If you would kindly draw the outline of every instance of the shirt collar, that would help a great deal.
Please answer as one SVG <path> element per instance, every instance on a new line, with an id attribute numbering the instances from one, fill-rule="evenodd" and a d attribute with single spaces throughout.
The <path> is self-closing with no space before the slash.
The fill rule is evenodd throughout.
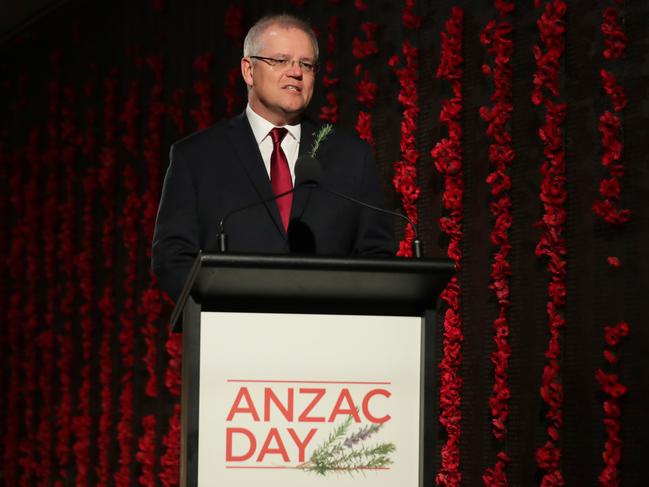
<path id="1" fill-rule="evenodd" d="M 259 115 L 248 104 L 245 111 L 254 136 L 258 146 L 275 126 L 270 122 Z M 283 126 L 294 139 L 299 142 L 301 134 L 301 124 L 287 125 Z"/>

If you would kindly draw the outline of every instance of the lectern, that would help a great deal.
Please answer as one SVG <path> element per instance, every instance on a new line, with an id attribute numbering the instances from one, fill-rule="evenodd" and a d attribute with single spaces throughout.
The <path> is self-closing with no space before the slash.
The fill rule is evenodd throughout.
<path id="1" fill-rule="evenodd" d="M 301 256 L 214 254 L 199 254 L 172 315 L 172 327 L 183 334 L 181 483 L 183 487 L 280 486 L 284 487 L 327 486 L 414 486 L 433 485 L 432 451 L 436 429 L 433 342 L 437 297 L 455 271 L 450 260 L 360 259 Z"/>

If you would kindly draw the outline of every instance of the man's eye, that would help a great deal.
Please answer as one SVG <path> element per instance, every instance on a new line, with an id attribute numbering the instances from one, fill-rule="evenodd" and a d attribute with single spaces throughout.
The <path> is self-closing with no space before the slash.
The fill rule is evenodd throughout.
<path id="1" fill-rule="evenodd" d="M 300 61 L 301 68 L 306 71 L 312 71 L 314 66 L 312 63 Z"/>
<path id="2" fill-rule="evenodd" d="M 280 67 L 286 67 L 289 62 L 289 60 L 287 59 L 275 59 L 275 64 Z"/>

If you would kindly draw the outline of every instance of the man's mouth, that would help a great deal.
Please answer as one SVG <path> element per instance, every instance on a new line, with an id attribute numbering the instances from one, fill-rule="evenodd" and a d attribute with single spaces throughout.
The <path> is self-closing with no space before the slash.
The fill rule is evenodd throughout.
<path id="1" fill-rule="evenodd" d="M 282 88 L 287 90 L 289 91 L 300 92 L 301 92 L 302 88 L 300 86 L 294 85 L 286 85 Z"/>

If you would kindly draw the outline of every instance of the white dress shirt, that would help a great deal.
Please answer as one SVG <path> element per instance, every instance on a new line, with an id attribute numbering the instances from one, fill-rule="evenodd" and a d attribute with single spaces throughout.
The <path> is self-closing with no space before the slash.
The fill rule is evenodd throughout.
<path id="1" fill-rule="evenodd" d="M 263 159 L 266 170 L 270 179 L 270 160 L 273 149 L 273 143 L 270 132 L 275 126 L 252 110 L 249 103 L 246 108 L 246 115 L 250 124 L 255 139 L 257 143 Z M 281 142 L 281 146 L 287 159 L 293 183 L 295 182 L 295 165 L 299 152 L 299 148 L 301 132 L 301 124 L 295 125 L 287 125 L 283 126 L 288 132 Z"/>

